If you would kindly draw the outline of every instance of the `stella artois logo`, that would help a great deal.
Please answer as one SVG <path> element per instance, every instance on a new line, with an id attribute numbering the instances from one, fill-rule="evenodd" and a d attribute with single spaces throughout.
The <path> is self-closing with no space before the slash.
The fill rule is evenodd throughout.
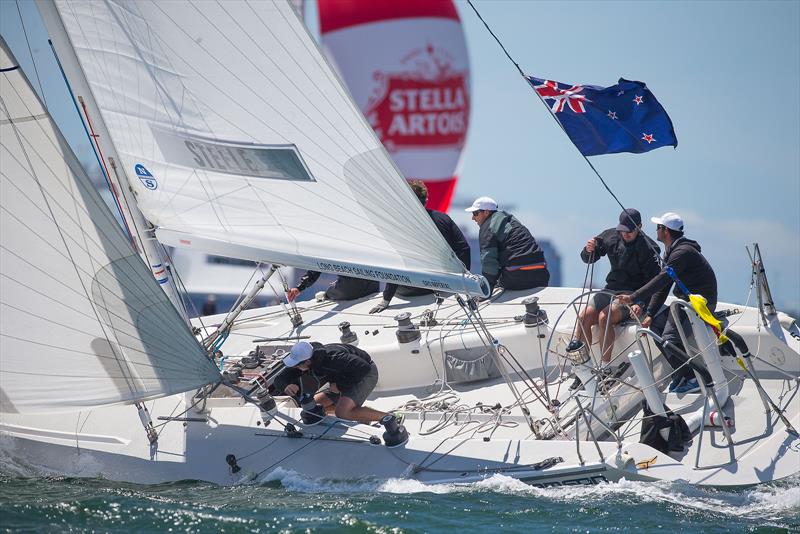
<path id="1" fill-rule="evenodd" d="M 417 148 L 449 146 L 462 148 L 468 124 L 469 108 L 468 82 L 466 73 L 454 71 L 447 52 L 429 45 L 424 48 L 415 49 L 401 60 L 403 70 L 399 72 L 376 71 L 373 76 L 376 86 L 368 102 L 366 117 L 389 152 L 404 148 Z"/>

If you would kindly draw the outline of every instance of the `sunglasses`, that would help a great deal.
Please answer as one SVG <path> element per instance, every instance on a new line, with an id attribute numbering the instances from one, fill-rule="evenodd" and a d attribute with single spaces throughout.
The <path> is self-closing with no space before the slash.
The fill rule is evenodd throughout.
<path id="1" fill-rule="evenodd" d="M 657 224 L 657 229 L 666 229 L 666 226 L 665 226 L 661 224 Z"/>

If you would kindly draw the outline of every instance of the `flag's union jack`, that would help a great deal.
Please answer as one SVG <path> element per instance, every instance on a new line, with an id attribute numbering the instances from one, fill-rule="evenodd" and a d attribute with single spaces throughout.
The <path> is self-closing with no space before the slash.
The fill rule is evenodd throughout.
<path id="1" fill-rule="evenodd" d="M 564 111 L 565 105 L 575 113 L 585 113 L 584 101 L 587 101 L 586 96 L 582 94 L 583 86 L 579 85 L 574 85 L 566 89 L 559 88 L 557 82 L 548 80 L 544 80 L 542 84 L 533 86 L 537 93 L 547 102 L 552 101 L 551 109 L 555 114 Z"/>
<path id="2" fill-rule="evenodd" d="M 677 141 L 672 123 L 665 111 L 643 82 L 620 79 L 617 84 L 607 87 L 562 83 L 556 81 L 526 76 L 529 83 L 546 105 L 552 110 L 554 118 L 561 124 L 564 130 L 581 153 L 587 156 L 624 152 L 641 153 L 664 146 L 677 146 Z"/>

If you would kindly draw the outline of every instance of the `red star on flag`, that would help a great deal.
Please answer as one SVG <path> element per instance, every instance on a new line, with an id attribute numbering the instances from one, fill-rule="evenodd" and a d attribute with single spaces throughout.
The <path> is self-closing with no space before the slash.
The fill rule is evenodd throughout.
<path id="1" fill-rule="evenodd" d="M 649 134 L 643 133 L 643 135 L 642 140 L 646 141 L 649 144 L 656 141 L 653 136 L 653 134 Z"/>
<path id="2" fill-rule="evenodd" d="M 633 102 L 637 105 L 639 105 L 643 103 L 643 97 L 641 96 L 636 96 L 633 100 Z"/>

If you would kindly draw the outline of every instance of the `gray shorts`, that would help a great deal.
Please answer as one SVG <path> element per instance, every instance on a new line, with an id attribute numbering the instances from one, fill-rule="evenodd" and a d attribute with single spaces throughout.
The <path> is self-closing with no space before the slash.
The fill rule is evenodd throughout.
<path id="1" fill-rule="evenodd" d="M 632 291 L 622 290 L 619 291 L 615 290 L 605 290 L 602 292 L 593 294 L 590 298 L 588 305 L 592 307 L 598 312 L 608 307 L 614 297 L 620 294 L 630 294 Z M 620 321 L 625 321 L 631 318 L 630 313 L 630 309 L 626 306 L 621 306 L 622 316 Z"/>
<path id="2" fill-rule="evenodd" d="M 374 389 L 378 380 L 378 370 L 376 364 L 372 362 L 370 371 L 365 375 L 363 379 L 351 387 L 346 389 L 340 389 L 341 394 L 339 395 L 331 392 L 327 386 L 320 391 L 325 394 L 335 405 L 341 396 L 349 397 L 358 406 L 362 406 L 366 399 Z"/>

